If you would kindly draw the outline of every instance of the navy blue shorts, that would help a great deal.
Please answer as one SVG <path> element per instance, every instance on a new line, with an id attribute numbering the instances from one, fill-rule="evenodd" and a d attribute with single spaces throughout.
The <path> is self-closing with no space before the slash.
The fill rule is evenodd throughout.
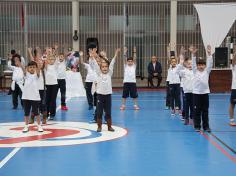
<path id="1" fill-rule="evenodd" d="M 126 98 L 130 97 L 133 98 L 137 98 L 138 96 L 136 83 L 124 83 L 123 88 L 123 93 L 122 98 Z"/>
<path id="2" fill-rule="evenodd" d="M 232 104 L 236 104 L 236 89 L 232 89 L 231 92 L 230 103 Z"/>

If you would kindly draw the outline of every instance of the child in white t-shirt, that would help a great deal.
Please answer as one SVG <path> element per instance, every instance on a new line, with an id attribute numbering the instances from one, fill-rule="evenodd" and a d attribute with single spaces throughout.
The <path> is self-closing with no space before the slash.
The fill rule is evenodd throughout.
<path id="1" fill-rule="evenodd" d="M 22 98 L 24 106 L 24 110 L 25 126 L 22 132 L 25 133 L 29 131 L 29 125 L 28 127 L 29 121 L 29 117 L 31 109 L 32 107 L 32 112 L 37 118 L 38 128 L 38 132 L 43 132 L 43 129 L 40 124 L 39 106 L 40 98 L 39 90 L 38 86 L 39 70 L 37 70 L 37 63 L 33 61 L 31 61 L 28 63 L 27 70 L 25 78 L 25 81 L 22 93 Z"/>
<path id="2" fill-rule="evenodd" d="M 124 78 L 123 83 L 124 83 L 123 87 L 122 104 L 120 108 L 120 110 L 125 110 L 126 106 L 126 99 L 130 96 L 132 99 L 133 97 L 134 104 L 134 108 L 135 110 L 139 110 L 138 104 L 137 101 L 138 96 L 136 82 L 136 49 L 134 46 L 133 53 L 133 57 L 127 57 L 127 52 L 128 50 L 125 46 L 124 48 Z"/>
<path id="3" fill-rule="evenodd" d="M 65 57 L 63 53 L 60 53 L 56 62 L 57 62 L 57 75 L 58 89 L 60 90 L 61 96 L 61 110 L 67 111 L 68 109 L 68 107 L 66 105 L 66 64 Z"/>
<path id="4" fill-rule="evenodd" d="M 209 75 L 211 71 L 213 64 L 213 59 L 211 53 L 211 48 L 208 44 L 207 49 L 207 60 L 205 60 L 201 58 L 196 59 L 196 54 L 197 50 L 195 47 L 191 46 L 189 49 L 192 54 L 192 67 L 194 76 L 193 81 L 193 92 L 194 122 L 194 127 L 196 132 L 199 132 L 201 129 L 201 123 L 204 131 L 211 132 L 211 130 L 209 126 L 209 117 L 208 113 L 209 109 L 209 95 L 210 91 L 209 86 Z"/>
<path id="5" fill-rule="evenodd" d="M 120 49 L 117 49 L 115 53 L 115 55 L 110 63 L 109 62 L 106 58 L 103 58 L 103 61 L 102 61 L 100 66 L 98 65 L 96 60 L 95 59 L 97 56 L 96 50 L 94 53 L 93 51 L 93 61 L 95 65 L 95 70 L 97 74 L 98 77 L 97 80 L 97 123 L 98 125 L 97 132 L 101 132 L 102 130 L 102 120 L 103 110 L 105 113 L 106 119 L 108 127 L 108 131 L 109 131 L 113 132 L 114 130 L 112 127 L 111 107 L 112 99 L 111 100 L 112 90 L 112 83 L 111 78 L 113 74 L 113 70 L 115 62 L 115 60 L 118 54 L 119 51 L 120 53 Z"/>

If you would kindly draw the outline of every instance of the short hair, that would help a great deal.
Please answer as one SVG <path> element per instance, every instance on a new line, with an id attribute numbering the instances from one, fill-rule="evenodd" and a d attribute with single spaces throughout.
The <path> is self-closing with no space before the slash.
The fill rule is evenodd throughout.
<path id="1" fill-rule="evenodd" d="M 89 43 L 88 46 L 89 49 L 92 49 L 97 48 L 97 45 L 94 43 Z"/>
<path id="2" fill-rule="evenodd" d="M 129 57 L 128 56 L 127 61 L 133 61 L 134 60 L 133 57 Z"/>
<path id="3" fill-rule="evenodd" d="M 15 54 L 13 57 L 13 59 L 16 58 L 18 58 L 21 63 L 21 56 L 19 54 Z"/>
<path id="4" fill-rule="evenodd" d="M 192 59 L 188 58 L 190 57 L 186 57 L 184 60 L 184 62 L 186 62 Z"/>
<path id="5" fill-rule="evenodd" d="M 108 66 L 110 65 L 110 61 L 109 60 L 102 57 L 100 58 L 102 59 L 101 63 L 105 63 L 109 65 Z"/>
<path id="6" fill-rule="evenodd" d="M 36 66 L 37 68 L 37 63 L 34 61 L 30 61 L 27 66 L 29 67 L 30 66 Z"/>
<path id="7" fill-rule="evenodd" d="M 198 59 L 197 57 L 196 64 L 198 65 L 202 64 L 200 65 L 206 65 L 206 60 L 201 57 L 199 57 Z"/>
<path id="8" fill-rule="evenodd" d="M 12 49 L 11 52 L 12 55 L 15 55 L 16 53 L 15 49 Z"/>

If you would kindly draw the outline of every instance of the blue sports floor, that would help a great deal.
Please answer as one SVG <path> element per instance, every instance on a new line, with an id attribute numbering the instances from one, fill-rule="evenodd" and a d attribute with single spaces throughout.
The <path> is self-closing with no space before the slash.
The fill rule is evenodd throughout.
<path id="1" fill-rule="evenodd" d="M 113 125 L 127 129 L 128 134 L 117 139 L 107 141 L 77 145 L 45 147 L 22 147 L 16 150 L 13 148 L 0 148 L 0 162 L 2 166 L 0 169 L 0 176 L 72 176 L 76 175 L 87 176 L 184 176 L 188 175 L 193 176 L 236 176 L 236 127 L 230 127 L 228 124 L 228 116 L 229 94 L 210 94 L 210 111 L 209 115 L 212 134 L 199 133 L 195 132 L 191 126 L 184 126 L 179 116 L 171 117 L 170 112 L 164 109 L 165 101 L 165 93 L 161 92 L 139 92 L 139 104 L 141 109 L 137 112 L 132 109 L 133 105 L 131 99 L 127 103 L 127 110 L 121 112 L 119 109 L 121 101 L 121 93 L 117 92 L 113 94 L 113 105 L 112 109 Z M 73 98 L 67 102 L 69 108 L 68 112 L 57 111 L 56 121 L 88 122 L 92 116 L 92 111 L 88 111 L 87 102 L 85 97 L 81 98 Z M 12 112 L 11 97 L 3 94 L 0 95 L 0 130 L 3 130 L 2 123 L 17 122 L 23 122 L 23 113 L 21 109 Z M 12 154 L 13 149 L 16 152 L 9 158 L 5 158 Z M 7 138 L 0 135 L 0 140 Z M 15 131 L 16 135 L 22 131 Z M 102 128 L 106 131 L 106 125 Z M 1 163 L 7 159 L 7 163 Z M 91 135 L 96 136 L 94 132 Z"/>

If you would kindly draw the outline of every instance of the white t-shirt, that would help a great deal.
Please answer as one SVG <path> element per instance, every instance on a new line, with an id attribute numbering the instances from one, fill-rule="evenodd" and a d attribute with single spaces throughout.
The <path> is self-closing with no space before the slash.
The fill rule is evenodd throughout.
<path id="1" fill-rule="evenodd" d="M 175 66 L 177 67 L 171 68 L 168 70 L 168 74 L 169 78 L 168 76 L 169 82 L 169 84 L 180 84 L 180 79 L 179 72 L 181 68 L 180 69 L 180 65 Z"/>
<path id="2" fill-rule="evenodd" d="M 236 89 L 236 65 L 232 66 L 234 65 L 231 65 L 232 73 L 232 82 L 231 89 Z"/>
<path id="3" fill-rule="evenodd" d="M 185 68 L 184 69 L 180 71 L 181 82 L 183 86 L 183 89 L 184 93 L 192 93 L 193 91 L 193 71 L 189 69 Z"/>
<path id="4" fill-rule="evenodd" d="M 131 66 L 130 66 L 127 64 L 125 64 L 124 67 L 124 78 L 123 83 L 136 83 L 136 64 L 134 64 Z"/>
<path id="5" fill-rule="evenodd" d="M 96 73 L 92 68 L 90 64 L 84 63 L 85 69 L 87 70 L 87 74 L 85 82 L 93 82 L 97 80 L 97 74 Z"/>
<path id="6" fill-rule="evenodd" d="M 54 85 L 58 84 L 57 79 L 57 68 L 56 64 L 51 65 L 49 64 L 48 63 L 46 70 L 45 68 L 45 73 L 46 85 Z"/>
<path id="7" fill-rule="evenodd" d="M 193 80 L 193 93 L 196 94 L 206 94 L 210 93 L 209 84 L 209 75 L 213 65 L 213 60 L 212 56 L 208 56 L 207 61 L 206 67 L 204 71 L 200 72 L 201 71 L 197 70 L 196 59 L 196 57 L 192 57 L 192 65 L 194 77 Z"/>
<path id="8" fill-rule="evenodd" d="M 66 79 L 66 64 L 65 60 L 61 62 L 58 60 L 57 63 L 57 79 Z"/>
<path id="9" fill-rule="evenodd" d="M 103 74 L 100 69 L 100 68 L 95 60 L 92 60 L 92 61 L 95 66 L 95 70 L 97 74 L 98 78 L 97 76 L 97 93 L 100 94 L 105 95 L 112 94 L 112 83 L 111 78 L 113 74 L 113 69 L 115 61 L 115 58 L 113 58 L 110 64 L 108 73 L 107 74 Z"/>
<path id="10" fill-rule="evenodd" d="M 27 72 L 25 77 L 25 81 L 22 92 L 22 98 L 23 100 L 27 100 L 40 101 L 40 97 L 38 85 L 38 79 L 39 79 L 37 75 L 38 74 L 31 74 Z"/>

